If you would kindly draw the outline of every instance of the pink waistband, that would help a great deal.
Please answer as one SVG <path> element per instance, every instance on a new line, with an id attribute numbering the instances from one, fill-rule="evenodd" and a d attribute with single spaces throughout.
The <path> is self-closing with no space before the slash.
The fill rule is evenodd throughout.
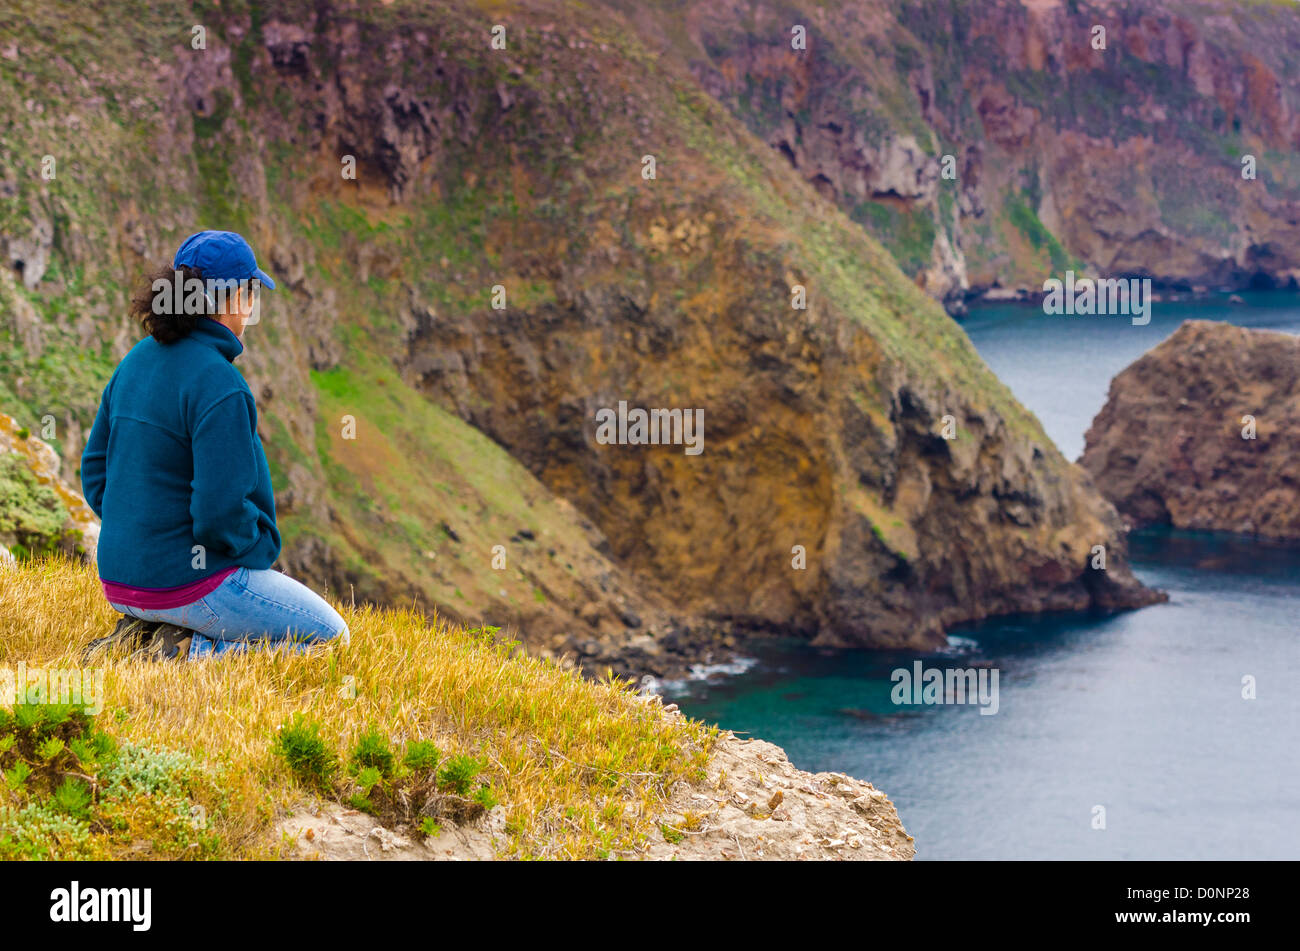
<path id="1" fill-rule="evenodd" d="M 232 567 L 188 585 L 163 589 L 137 588 L 107 581 L 100 579 L 107 600 L 114 604 L 150 610 L 162 610 L 184 606 L 195 602 L 213 591 L 238 569 Z"/>

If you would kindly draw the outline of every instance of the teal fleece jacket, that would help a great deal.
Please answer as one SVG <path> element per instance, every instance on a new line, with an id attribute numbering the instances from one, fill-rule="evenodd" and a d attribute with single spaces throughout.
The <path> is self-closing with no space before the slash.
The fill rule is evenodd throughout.
<path id="1" fill-rule="evenodd" d="M 116 369 L 104 391 L 80 466 L 84 496 L 103 523 L 98 548 L 98 571 L 102 580 L 138 588 L 171 588 L 191 584 L 230 567 L 270 568 L 281 551 L 269 468 L 257 429 L 257 413 L 251 389 L 232 363 L 244 348 L 228 327 L 202 317 L 189 336 L 165 346 L 149 337 L 136 344 Z"/>

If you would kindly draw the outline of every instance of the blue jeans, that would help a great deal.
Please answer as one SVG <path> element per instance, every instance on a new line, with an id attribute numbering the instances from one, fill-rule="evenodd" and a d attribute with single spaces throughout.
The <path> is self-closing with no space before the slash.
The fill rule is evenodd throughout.
<path id="1" fill-rule="evenodd" d="M 347 625 L 339 614 L 323 599 L 301 583 L 275 570 L 252 570 L 240 567 L 213 591 L 199 600 L 180 607 L 154 610 L 111 604 L 114 609 L 125 615 L 149 621 L 168 623 L 194 631 L 188 655 L 190 659 L 246 650 L 250 647 L 274 647 L 283 645 L 299 650 L 338 637 L 346 644 L 349 636 Z"/>

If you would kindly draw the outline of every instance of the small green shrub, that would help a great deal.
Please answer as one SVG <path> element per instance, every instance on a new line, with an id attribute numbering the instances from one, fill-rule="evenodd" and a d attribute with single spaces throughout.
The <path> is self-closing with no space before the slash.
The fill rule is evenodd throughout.
<path id="1" fill-rule="evenodd" d="M 0 860 L 26 859 L 37 860 L 89 858 L 95 856 L 90 842 L 91 832 L 87 823 L 56 811 L 46 803 L 32 801 L 19 808 L 11 806 L 0 807 L 0 856 Z"/>
<path id="2" fill-rule="evenodd" d="M 372 801 L 367 797 L 358 793 L 348 796 L 345 801 L 349 807 L 369 814 L 374 814 L 376 809 Z"/>
<path id="3" fill-rule="evenodd" d="M 198 770 L 198 765 L 190 755 L 175 751 L 159 751 L 125 742 L 115 756 L 113 763 L 103 771 L 102 777 L 111 789 L 127 787 L 151 796 L 179 796 L 185 793 L 184 781 Z"/>
<path id="4" fill-rule="evenodd" d="M 39 744 L 36 751 L 38 756 L 45 761 L 54 761 L 65 748 L 65 744 L 63 740 L 56 737 L 48 737 Z"/>
<path id="5" fill-rule="evenodd" d="M 358 770 L 369 768 L 377 770 L 382 777 L 391 777 L 394 773 L 396 759 L 385 736 L 376 730 L 370 730 L 361 736 L 354 747 L 351 758 L 352 773 L 356 774 Z"/>
<path id="6" fill-rule="evenodd" d="M 27 763 L 19 761 L 12 767 L 8 769 L 4 773 L 6 784 L 11 791 L 16 791 L 22 789 L 27 779 L 31 774 L 33 770 Z"/>
<path id="7" fill-rule="evenodd" d="M 79 762 L 91 764 L 108 759 L 117 751 L 117 744 L 110 735 L 97 731 L 89 737 L 78 737 L 68 741 L 68 749 Z"/>
<path id="8" fill-rule="evenodd" d="M 485 784 L 475 791 L 472 797 L 474 801 L 480 804 L 485 811 L 490 811 L 498 804 L 499 800 L 490 785 Z"/>
<path id="9" fill-rule="evenodd" d="M 376 767 L 368 766 L 361 769 L 356 778 L 357 785 L 359 786 L 364 796 L 369 796 L 372 789 L 383 781 L 383 777 L 380 771 Z"/>
<path id="10" fill-rule="evenodd" d="M 56 810 L 74 818 L 84 820 L 89 818 L 92 801 L 92 793 L 84 781 L 71 777 L 66 777 L 61 785 L 55 789 L 51 796 L 51 804 Z"/>
<path id="11" fill-rule="evenodd" d="M 338 768 L 337 754 L 320 735 L 320 725 L 298 715 L 281 727 L 273 746 L 274 752 L 284 759 L 293 775 L 305 785 L 328 791 Z"/>
<path id="12" fill-rule="evenodd" d="M 438 818 L 468 822 L 499 804 L 498 796 L 489 783 L 479 779 L 486 762 L 464 753 L 442 761 L 442 753 L 431 740 L 412 740 L 406 745 L 399 760 L 386 736 L 372 728 L 358 737 L 348 757 L 346 773 L 341 775 L 337 758 L 329 744 L 320 737 L 320 726 L 299 716 L 281 726 L 273 745 L 274 752 L 284 760 L 299 781 L 354 809 L 376 816 L 385 826 L 407 825 L 426 835 L 439 834 Z"/>
<path id="13" fill-rule="evenodd" d="M 407 744 L 403 760 L 403 764 L 412 771 L 418 773 L 432 772 L 436 770 L 441 754 L 438 748 L 431 740 L 414 740 Z"/>
<path id="14" fill-rule="evenodd" d="M 463 754 L 452 757 L 438 772 L 438 783 L 439 787 L 461 796 L 469 795 L 474 778 L 480 773 L 483 764 L 476 758 Z"/>

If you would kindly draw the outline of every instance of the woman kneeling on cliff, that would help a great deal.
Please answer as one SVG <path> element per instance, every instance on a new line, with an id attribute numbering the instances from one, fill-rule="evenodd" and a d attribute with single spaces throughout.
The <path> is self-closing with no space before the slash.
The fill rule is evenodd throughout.
<path id="1" fill-rule="evenodd" d="M 269 469 L 258 433 L 253 392 L 232 363 L 243 351 L 242 339 L 262 285 L 274 290 L 274 282 L 258 268 L 251 248 L 239 234 L 206 230 L 184 240 L 171 266 L 151 275 L 130 306 L 149 334 L 124 357 L 105 388 L 80 466 L 85 497 L 102 522 L 97 564 L 105 594 L 112 607 L 124 615 L 111 635 L 92 642 L 89 654 L 117 645 L 153 657 L 198 657 L 262 646 L 306 646 L 348 634 L 345 622 L 329 604 L 302 584 L 270 568 L 281 550 Z"/>

